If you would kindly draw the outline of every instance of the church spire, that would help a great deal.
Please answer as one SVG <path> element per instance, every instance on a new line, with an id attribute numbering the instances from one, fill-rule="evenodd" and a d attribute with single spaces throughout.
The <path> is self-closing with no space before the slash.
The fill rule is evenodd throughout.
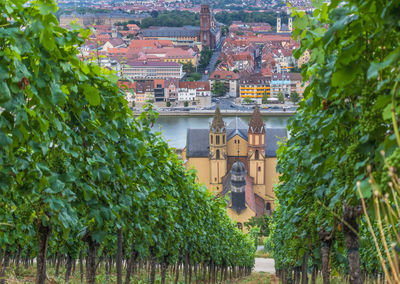
<path id="1" fill-rule="evenodd" d="M 249 127 L 249 133 L 250 131 L 253 133 L 265 133 L 265 129 L 261 114 L 259 109 L 257 105 L 256 106 L 252 115 L 251 122 L 250 120 Z"/>
<path id="2" fill-rule="evenodd" d="M 211 126 L 211 130 L 214 132 L 223 132 L 225 129 L 225 124 L 223 120 L 222 119 L 222 115 L 221 115 L 219 106 L 217 105 L 214 115 L 213 120 Z"/>

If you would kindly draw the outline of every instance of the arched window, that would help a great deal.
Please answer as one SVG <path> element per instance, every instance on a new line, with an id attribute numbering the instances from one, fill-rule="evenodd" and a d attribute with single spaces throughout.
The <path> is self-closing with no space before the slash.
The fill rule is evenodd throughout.
<path id="1" fill-rule="evenodd" d="M 211 144 L 213 144 L 213 136 L 212 134 L 210 140 L 211 138 Z"/>
<path id="2" fill-rule="evenodd" d="M 216 143 L 218 146 L 220 142 L 220 138 L 219 135 L 216 135 Z"/>
<path id="3" fill-rule="evenodd" d="M 225 135 L 223 135 L 223 144 L 225 144 Z"/>
<path id="4" fill-rule="evenodd" d="M 267 202 L 266 205 L 266 210 L 269 211 L 271 210 L 271 206 L 270 202 Z"/>
<path id="5" fill-rule="evenodd" d="M 220 159 L 220 150 L 216 150 L 216 159 Z"/>
<path id="6" fill-rule="evenodd" d="M 259 160 L 259 152 L 257 149 L 255 152 L 255 160 Z"/>

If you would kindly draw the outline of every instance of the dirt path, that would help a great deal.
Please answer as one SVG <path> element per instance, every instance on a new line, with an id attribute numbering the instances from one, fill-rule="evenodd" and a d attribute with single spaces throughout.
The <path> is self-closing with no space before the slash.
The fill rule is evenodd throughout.
<path id="1" fill-rule="evenodd" d="M 265 272 L 273 274 L 275 274 L 274 259 L 268 258 L 256 258 L 255 261 L 255 266 L 254 271 L 257 272 Z"/>

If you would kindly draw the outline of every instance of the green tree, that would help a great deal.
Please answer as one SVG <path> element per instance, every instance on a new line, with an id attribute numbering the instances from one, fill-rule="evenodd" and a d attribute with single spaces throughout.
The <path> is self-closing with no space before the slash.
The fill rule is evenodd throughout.
<path id="1" fill-rule="evenodd" d="M 285 98 L 283 94 L 284 93 L 278 93 L 277 96 L 278 100 L 282 103 L 284 103 L 285 102 Z"/>
<path id="2" fill-rule="evenodd" d="M 169 101 L 167 101 L 166 104 L 167 107 L 171 107 L 171 102 Z"/>
<path id="3" fill-rule="evenodd" d="M 262 103 L 265 104 L 267 103 L 268 99 L 270 96 L 266 91 L 265 91 L 262 98 Z"/>
<path id="4" fill-rule="evenodd" d="M 299 101 L 300 97 L 300 95 L 295 91 L 296 92 L 292 92 L 290 95 L 290 98 L 291 102 L 296 103 Z"/>
<path id="5" fill-rule="evenodd" d="M 0 35 L 1 49 L 4 54 L 0 60 L 0 225 L 0 243 L 2 262 L 0 277 L 8 279 L 15 276 L 8 268 L 10 256 L 15 256 L 16 276 L 22 258 L 27 266 L 36 265 L 36 283 L 44 284 L 50 271 L 45 271 L 50 259 L 57 259 L 58 265 L 66 265 L 65 282 L 69 280 L 74 260 L 80 258 L 81 275 L 83 279 L 83 259 L 86 259 L 86 282 L 95 283 L 99 268 L 106 266 L 106 283 L 111 270 L 115 268 L 117 283 L 122 283 L 122 262 L 127 258 L 126 283 L 130 281 L 134 269 L 140 260 L 149 263 L 149 271 L 146 276 L 148 282 L 155 283 L 156 265 L 162 265 L 161 282 L 165 283 L 167 266 L 176 266 L 179 283 L 179 263 L 185 262 L 185 279 L 201 264 L 207 266 L 207 272 L 217 268 L 227 272 L 231 270 L 236 278 L 249 274 L 254 264 L 253 240 L 237 229 L 226 213 L 226 203 L 212 195 L 204 186 L 198 184 L 194 170 L 187 171 L 175 152 L 152 128 L 158 116 L 149 104 L 137 118 L 128 107 L 123 88 L 118 87 L 118 78 L 112 71 L 100 68 L 95 61 L 82 61 L 79 57 L 79 49 L 89 37 L 90 32 L 74 26 L 71 31 L 61 28 L 54 14 L 57 8 L 55 2 L 50 0 L 40 1 L 17 0 L 0 3 Z"/>
<path id="6" fill-rule="evenodd" d="M 224 82 L 216 81 L 215 81 L 212 86 L 212 88 L 211 90 L 214 95 L 219 96 L 224 96 L 227 92 L 227 88 Z"/>
<path id="7" fill-rule="evenodd" d="M 207 67 L 208 66 L 212 56 L 213 53 L 214 52 L 207 47 L 204 47 L 201 52 L 200 54 L 199 67 L 203 69 Z"/>
<path id="8" fill-rule="evenodd" d="M 186 62 L 188 63 L 183 63 L 182 66 L 183 71 L 188 75 L 189 75 L 195 72 L 196 69 L 195 68 L 192 63 L 193 62 Z"/>
<path id="9" fill-rule="evenodd" d="M 270 231 L 269 228 L 269 223 L 270 217 L 267 215 L 265 214 L 261 216 L 256 216 L 252 217 L 246 222 L 244 224 L 248 230 L 249 230 L 254 227 L 258 227 L 260 230 L 260 235 L 265 237 L 269 236 Z"/>
<path id="10" fill-rule="evenodd" d="M 184 101 L 184 107 L 188 107 L 189 106 L 189 102 L 188 101 Z"/>
<path id="11" fill-rule="evenodd" d="M 201 80 L 201 74 L 200 74 L 196 72 L 194 73 L 193 73 L 188 77 L 188 81 L 197 81 Z"/>
<path id="12" fill-rule="evenodd" d="M 251 104 L 253 102 L 251 98 L 245 97 L 247 98 L 244 98 L 242 102 L 245 104 Z"/>
<path id="13" fill-rule="evenodd" d="M 385 246 L 385 239 L 396 239 L 380 224 L 379 215 L 371 215 L 371 224 L 367 227 L 365 220 L 360 218 L 362 211 L 360 196 L 364 198 L 366 209 L 372 213 L 377 207 L 378 199 L 386 201 L 384 212 L 397 202 L 392 198 L 393 186 L 389 181 L 388 168 L 400 168 L 399 157 L 400 136 L 398 126 L 400 109 L 398 88 L 400 55 L 398 20 L 389 15 L 397 15 L 398 5 L 386 5 L 384 1 L 360 0 L 351 0 L 346 2 L 316 3 L 312 15 L 294 11 L 295 21 L 294 38 L 301 38 L 301 47 L 293 53 L 297 59 L 307 50 L 314 55 L 310 62 L 302 66 L 303 80 L 310 80 L 296 114 L 289 123 L 290 138 L 279 147 L 277 168 L 280 173 L 279 183 L 275 190 L 278 200 L 271 227 L 271 238 L 276 268 L 281 271 L 280 276 L 285 279 L 293 272 L 291 267 L 303 263 L 305 278 L 309 255 L 314 267 L 321 267 L 324 283 L 329 283 L 330 271 L 339 272 L 353 283 L 362 283 L 361 270 L 368 274 L 381 273 L 393 278 L 393 283 L 399 283 L 397 273 L 388 272 L 388 267 L 394 267 L 389 256 L 379 255 L 368 230 L 377 232 L 380 226 L 382 238 L 377 243 L 377 247 Z"/>

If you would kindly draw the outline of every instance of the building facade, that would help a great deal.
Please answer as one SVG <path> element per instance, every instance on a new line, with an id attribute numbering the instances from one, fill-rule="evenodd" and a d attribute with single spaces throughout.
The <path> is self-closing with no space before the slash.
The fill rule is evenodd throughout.
<path id="1" fill-rule="evenodd" d="M 270 77 L 267 77 L 260 73 L 256 73 L 252 74 L 247 74 L 243 75 L 240 79 L 240 99 L 249 98 L 256 103 L 260 104 L 262 103 L 262 99 L 265 94 L 269 96 L 271 92 L 270 81 Z"/>
<path id="2" fill-rule="evenodd" d="M 211 12 L 209 5 L 202 4 L 200 10 L 200 41 L 203 47 L 208 47 L 209 49 L 213 49 L 217 47 L 217 45 L 220 41 L 221 37 L 221 28 L 220 24 L 216 22 Z"/>
<path id="3" fill-rule="evenodd" d="M 238 87 L 239 75 L 232 71 L 218 70 L 213 72 L 210 76 L 210 80 L 211 88 L 215 82 L 220 82 L 224 84 L 226 88 L 227 92 L 227 94 L 231 97 L 237 97 L 238 95 Z"/>
<path id="4" fill-rule="evenodd" d="M 122 72 L 125 77 L 131 79 L 158 79 L 175 78 L 182 79 L 183 75 L 182 65 L 178 63 L 174 62 L 150 61 L 129 61 L 122 67 Z"/>
<path id="5" fill-rule="evenodd" d="M 227 126 L 222 117 L 218 106 L 209 129 L 188 129 L 186 146 L 182 154 L 187 168 L 195 168 L 198 173 L 199 182 L 205 184 L 211 192 L 220 197 L 230 196 L 227 206 L 228 215 L 237 223 L 239 228 L 243 228 L 246 221 L 255 216 L 261 216 L 265 214 L 270 214 L 274 207 L 275 196 L 273 190 L 273 185 L 278 182 L 278 175 L 276 171 L 276 153 L 278 146 L 278 142 L 287 136 L 286 129 L 282 128 L 266 128 L 257 106 L 248 125 L 238 118 L 233 119 Z"/>

